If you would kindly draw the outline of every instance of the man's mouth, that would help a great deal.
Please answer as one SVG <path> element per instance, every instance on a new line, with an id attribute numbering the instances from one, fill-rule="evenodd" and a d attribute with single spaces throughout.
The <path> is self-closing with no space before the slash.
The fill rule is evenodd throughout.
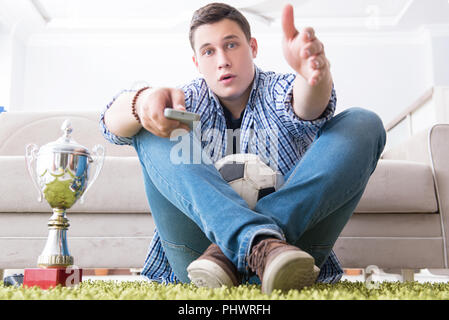
<path id="1" fill-rule="evenodd" d="M 236 76 L 232 74 L 225 74 L 223 75 L 219 78 L 220 83 L 221 82 L 224 83 L 228 83 L 232 81 Z"/>

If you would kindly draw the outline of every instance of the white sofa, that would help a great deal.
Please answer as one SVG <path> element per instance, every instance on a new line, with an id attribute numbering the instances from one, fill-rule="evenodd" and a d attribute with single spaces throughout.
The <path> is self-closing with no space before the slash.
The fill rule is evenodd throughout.
<path id="1" fill-rule="evenodd" d="M 103 169 L 99 177 L 87 194 L 85 204 L 76 203 L 68 212 L 70 227 L 68 231 L 68 244 L 76 265 L 82 268 L 141 268 L 153 233 L 154 226 L 145 194 L 139 161 L 133 147 L 112 145 L 103 138 L 98 127 L 99 112 L 5 112 L 0 115 L 0 269 L 35 267 L 47 237 L 47 223 L 51 210 L 48 204 L 37 202 L 37 193 L 27 172 L 25 162 L 25 146 L 29 143 L 36 143 L 39 147 L 62 136 L 60 126 L 65 119 L 70 118 L 73 126 L 72 139 L 90 149 L 96 144 L 103 144 L 107 150 Z M 334 248 L 344 267 L 365 267 L 373 264 L 386 269 L 448 268 L 449 206 L 449 168 L 446 163 L 449 153 L 449 125 L 437 125 L 394 150 L 387 150 L 380 161 L 354 214 L 340 236 Z"/>

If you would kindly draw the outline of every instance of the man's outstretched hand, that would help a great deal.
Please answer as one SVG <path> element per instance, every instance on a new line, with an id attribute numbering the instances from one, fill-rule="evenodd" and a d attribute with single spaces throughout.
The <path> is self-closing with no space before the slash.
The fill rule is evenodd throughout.
<path id="1" fill-rule="evenodd" d="M 283 49 L 284 55 L 289 65 L 306 80 L 309 85 L 314 86 L 320 83 L 326 76 L 329 72 L 329 63 L 324 53 L 324 47 L 321 41 L 316 38 L 313 28 L 310 27 L 306 28 L 300 32 L 295 28 L 294 22 L 293 7 L 290 5 L 286 5 L 283 10 L 282 17 L 282 26 L 284 35 L 283 42 Z"/>

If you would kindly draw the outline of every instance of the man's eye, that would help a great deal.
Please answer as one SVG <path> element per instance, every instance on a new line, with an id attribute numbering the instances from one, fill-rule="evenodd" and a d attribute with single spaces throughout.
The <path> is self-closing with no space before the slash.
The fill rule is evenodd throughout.
<path id="1" fill-rule="evenodd" d="M 232 43 L 228 43 L 227 47 L 230 49 L 231 49 L 236 47 L 236 43 L 230 42 Z"/>
<path id="2" fill-rule="evenodd" d="M 212 49 L 208 49 L 204 51 L 203 54 L 207 56 L 211 55 L 213 52 L 213 50 Z"/>

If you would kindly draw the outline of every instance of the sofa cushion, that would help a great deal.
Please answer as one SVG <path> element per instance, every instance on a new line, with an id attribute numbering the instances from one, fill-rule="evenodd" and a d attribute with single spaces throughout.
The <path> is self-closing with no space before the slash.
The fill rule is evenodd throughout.
<path id="1" fill-rule="evenodd" d="M 430 166 L 421 163 L 398 160 L 387 160 L 381 159 L 378 164 L 370 179 L 363 195 L 355 211 L 359 213 L 367 212 L 370 213 L 434 213 L 438 211 L 438 206 L 436 197 L 432 172 Z"/>
<path id="2" fill-rule="evenodd" d="M 426 165 L 413 162 L 393 160 L 380 160 L 355 211 L 359 213 L 436 213 L 438 208 L 434 188 L 431 168 Z M 149 206 L 146 199 L 140 163 L 137 157 L 106 157 L 103 168 L 98 178 L 86 195 L 86 200 L 84 204 L 77 202 L 68 212 L 129 212 L 138 213 L 149 212 Z M 2 180 L 0 184 L 0 212 L 49 212 L 52 210 L 46 202 L 37 203 L 37 192 L 34 188 L 26 169 L 24 156 L 0 157 L 0 176 Z"/>
<path id="3" fill-rule="evenodd" d="M 128 212 L 135 213 L 147 213 L 150 211 L 146 197 L 140 164 L 137 157 L 105 157 L 104 165 L 97 179 L 93 184 L 91 188 L 85 195 L 85 203 L 79 201 L 74 204 L 72 208 L 68 209 L 68 213 L 84 212 L 95 213 L 109 212 L 110 213 L 124 213 Z M 0 159 L 0 212 L 51 212 L 51 209 L 44 199 L 40 204 L 37 200 L 38 193 L 34 186 L 26 168 L 24 156 L 2 156 Z"/>

